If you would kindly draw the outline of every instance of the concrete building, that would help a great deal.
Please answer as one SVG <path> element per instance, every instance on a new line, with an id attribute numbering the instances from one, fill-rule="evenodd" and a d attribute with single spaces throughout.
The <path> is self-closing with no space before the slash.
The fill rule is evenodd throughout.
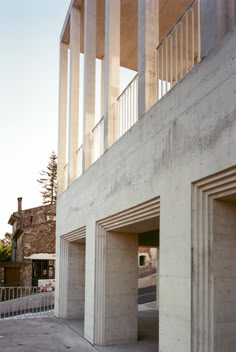
<path id="1" fill-rule="evenodd" d="M 10 216 L 9 223 L 12 227 L 12 232 L 13 236 L 12 243 L 12 259 L 10 263 L 2 264 L 4 274 L 3 278 L 5 286 L 38 286 L 38 281 L 41 280 L 55 279 L 55 227 L 56 212 L 55 205 L 46 205 L 22 210 L 22 198 L 18 198 L 18 209 Z"/>
<path id="2" fill-rule="evenodd" d="M 159 352 L 234 352 L 236 343 L 236 275 L 236 71 L 236 5 L 234 0 L 198 0 L 193 3 L 189 0 L 72 0 L 60 38 L 60 77 L 57 225 L 56 315 L 65 319 L 84 317 L 84 335 L 87 340 L 96 345 L 118 344 L 137 341 L 138 332 L 137 323 L 138 251 L 140 239 L 151 233 L 157 234 L 151 240 L 159 243 L 157 286 L 159 321 Z M 137 74 L 124 91 L 120 93 L 120 66 L 135 70 Z M 101 94 L 95 94 L 96 59 L 101 61 Z M 79 98 L 83 94 L 83 124 L 79 118 L 80 111 Z M 98 98 L 101 102 L 101 115 L 95 117 L 95 106 Z M 84 53 L 83 78 L 80 67 L 80 53 Z M 84 139 L 79 140 L 80 130 Z"/>

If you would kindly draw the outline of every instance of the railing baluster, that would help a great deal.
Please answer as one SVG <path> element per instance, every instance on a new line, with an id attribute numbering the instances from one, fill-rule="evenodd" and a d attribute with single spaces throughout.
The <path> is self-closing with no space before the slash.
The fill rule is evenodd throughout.
<path id="1" fill-rule="evenodd" d="M 197 30 L 198 34 L 198 62 L 200 62 L 201 58 L 201 30 L 200 23 L 201 25 L 200 20 L 200 10 L 201 2 L 202 1 L 198 0 L 197 6 L 198 8 L 197 13 L 198 11 L 198 32 Z"/>
<path id="2" fill-rule="evenodd" d="M 157 63 L 156 70 L 157 68 L 157 78 L 158 90 L 157 99 L 162 98 L 172 86 L 176 84 L 189 70 L 189 69 L 194 67 L 195 63 L 195 42 L 197 43 L 198 57 L 198 63 L 200 59 L 200 0 L 195 0 L 178 21 L 167 35 L 157 47 L 157 53 L 156 57 Z M 197 6 L 197 22 L 195 19 L 195 6 Z M 195 38 L 195 26 L 198 39 L 198 43 Z"/>
<path id="3" fill-rule="evenodd" d="M 195 44 L 194 40 L 195 42 L 194 33 L 194 8 L 192 8 L 191 11 L 191 20 L 192 36 L 192 69 L 194 66 L 194 50 Z"/>
<path id="4" fill-rule="evenodd" d="M 187 11 L 185 16 L 186 22 L 186 74 L 188 71 L 188 13 Z"/>
<path id="5" fill-rule="evenodd" d="M 180 79 L 182 79 L 183 75 L 183 28 L 182 23 L 178 24 L 180 25 Z"/>
<path id="6" fill-rule="evenodd" d="M 165 61 L 166 67 L 166 80 L 165 84 L 166 90 L 165 88 L 165 93 L 167 93 L 168 89 L 168 36 L 166 39 L 166 45 L 165 43 L 166 47 L 165 49 L 166 55 Z"/>
<path id="7" fill-rule="evenodd" d="M 177 46 L 178 44 L 178 37 L 177 39 L 178 33 L 178 26 L 176 26 L 175 29 L 175 83 L 177 83 L 178 79 L 178 50 Z"/>
<path id="8" fill-rule="evenodd" d="M 118 138 L 122 136 L 137 120 L 137 89 L 138 75 L 136 75 L 126 88 L 120 95 L 117 99 L 118 107 Z"/>
<path id="9" fill-rule="evenodd" d="M 173 74 L 172 69 L 172 34 L 170 37 L 170 87 L 172 87 Z"/>
<path id="10" fill-rule="evenodd" d="M 159 50 L 157 50 L 157 100 L 159 100 Z"/>
<path id="11" fill-rule="evenodd" d="M 161 50 L 161 55 L 162 59 L 161 57 L 162 67 L 162 73 L 161 78 L 162 76 L 161 81 L 161 98 L 163 95 L 163 86 L 164 82 L 163 84 L 164 76 L 164 56 L 163 52 L 164 50 L 162 45 Z"/>

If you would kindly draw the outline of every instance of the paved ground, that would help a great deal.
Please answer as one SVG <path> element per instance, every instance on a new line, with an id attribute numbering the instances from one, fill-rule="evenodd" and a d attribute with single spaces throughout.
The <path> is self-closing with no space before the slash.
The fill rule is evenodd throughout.
<path id="1" fill-rule="evenodd" d="M 78 319 L 72 320 L 64 320 L 53 317 L 43 318 L 29 318 L 5 320 L 0 321 L 0 352 L 62 352 L 66 351 L 75 352 L 123 352 L 127 351 L 132 352 L 158 352 L 158 338 L 157 334 L 158 328 L 158 311 L 154 310 L 152 304 L 148 304 L 140 308 L 139 315 L 139 333 L 138 342 L 134 344 L 118 346 L 111 346 L 101 347 L 93 346 L 82 338 L 83 334 L 83 321 Z"/>

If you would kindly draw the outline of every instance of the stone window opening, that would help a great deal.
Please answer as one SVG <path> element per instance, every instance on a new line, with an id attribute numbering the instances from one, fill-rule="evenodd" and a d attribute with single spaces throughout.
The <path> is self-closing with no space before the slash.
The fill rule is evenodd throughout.
<path id="1" fill-rule="evenodd" d="M 144 255 L 140 255 L 139 258 L 139 265 L 140 267 L 144 267 L 146 263 L 146 256 Z"/>

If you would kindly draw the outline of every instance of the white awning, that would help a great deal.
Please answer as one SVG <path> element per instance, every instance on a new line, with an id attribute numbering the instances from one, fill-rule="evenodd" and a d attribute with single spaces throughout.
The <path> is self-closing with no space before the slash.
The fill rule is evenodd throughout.
<path id="1" fill-rule="evenodd" d="M 24 257 L 24 259 L 29 259 L 34 260 L 32 259 L 39 260 L 55 260 L 56 258 L 56 254 L 40 253 L 36 253 L 38 254 L 32 254 L 32 255 L 28 257 Z"/>

